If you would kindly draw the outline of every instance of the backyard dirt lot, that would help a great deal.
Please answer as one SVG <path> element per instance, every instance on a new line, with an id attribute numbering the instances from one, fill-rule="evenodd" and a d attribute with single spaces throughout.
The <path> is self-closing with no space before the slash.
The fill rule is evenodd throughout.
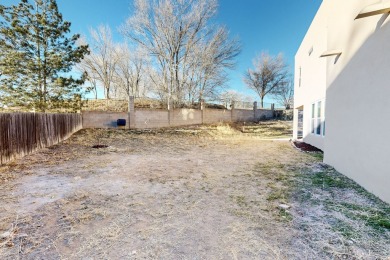
<path id="1" fill-rule="evenodd" d="M 356 184 L 322 163 L 322 153 L 301 153 L 285 139 L 277 140 L 271 138 L 289 137 L 291 124 L 282 122 L 267 122 L 260 124 L 221 125 L 145 131 L 103 130 L 82 130 L 63 143 L 25 157 L 0 168 L 0 259 L 371 259 L 390 259 L 390 207 L 366 192 Z M 94 150 L 93 145 L 109 146 Z"/>

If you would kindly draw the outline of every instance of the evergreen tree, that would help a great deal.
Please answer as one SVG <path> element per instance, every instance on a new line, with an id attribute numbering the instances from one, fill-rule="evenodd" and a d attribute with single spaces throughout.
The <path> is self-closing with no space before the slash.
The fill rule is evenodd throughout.
<path id="1" fill-rule="evenodd" d="M 33 108 L 39 111 L 46 111 L 47 109 L 72 106 L 79 98 L 82 90 L 80 86 L 84 81 L 84 76 L 77 78 L 69 76 L 73 66 L 79 62 L 88 52 L 88 45 L 77 46 L 76 42 L 80 35 L 69 36 L 71 23 L 63 20 L 55 0 L 32 0 L 20 0 L 20 4 L 7 7 L 0 5 L 0 103 L 10 106 L 22 106 L 28 108 Z"/>

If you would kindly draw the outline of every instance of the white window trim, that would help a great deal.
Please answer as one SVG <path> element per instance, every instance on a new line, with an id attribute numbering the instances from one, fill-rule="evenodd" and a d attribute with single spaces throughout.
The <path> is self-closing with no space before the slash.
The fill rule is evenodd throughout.
<path id="1" fill-rule="evenodd" d="M 321 99 L 311 103 L 310 109 L 311 107 L 310 116 L 310 135 L 324 138 L 326 134 L 324 135 L 325 123 L 326 125 L 325 116 L 325 108 L 326 102 L 325 104 L 325 99 Z M 321 106 L 320 117 L 318 117 L 318 105 L 321 101 Z M 318 121 L 319 123 L 320 121 L 320 134 L 317 134 Z M 314 110 L 314 118 L 313 115 L 313 108 Z"/>
<path id="2" fill-rule="evenodd" d="M 316 119 L 315 115 L 316 107 L 315 103 L 312 103 L 310 107 L 311 107 L 310 116 L 310 133 L 311 135 L 315 135 L 315 127 Z"/>

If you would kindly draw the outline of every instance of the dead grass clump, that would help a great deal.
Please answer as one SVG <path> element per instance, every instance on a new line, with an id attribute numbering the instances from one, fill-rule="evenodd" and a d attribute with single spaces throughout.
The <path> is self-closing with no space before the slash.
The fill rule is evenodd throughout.
<path id="1" fill-rule="evenodd" d="M 202 134 L 205 137 L 209 136 L 215 139 L 236 138 L 240 136 L 240 132 L 237 131 L 231 124 L 227 123 L 218 123 L 220 124 L 207 125 L 201 126 Z"/>
<path id="2" fill-rule="evenodd" d="M 17 215 L 15 221 L 10 222 L 10 219 L 3 220 L 1 221 L 2 225 L 0 227 L 0 255 L 1 257 L 1 252 L 5 249 L 3 248 L 11 247 L 15 246 L 14 245 L 13 241 L 18 232 L 18 217 Z"/>
<path id="3" fill-rule="evenodd" d="M 223 135 L 232 135 L 236 134 L 236 132 L 233 128 L 226 124 L 227 125 L 218 125 L 216 128 L 217 132 Z"/>
<path id="4" fill-rule="evenodd" d="M 0 184 L 7 182 L 14 179 L 15 177 L 14 173 L 11 170 L 11 166 L 7 165 L 5 166 L 0 166 Z"/>
<path id="5" fill-rule="evenodd" d="M 261 121 L 258 123 L 234 123 L 235 128 L 243 133 L 266 138 L 292 138 L 292 122 L 288 121 Z"/>

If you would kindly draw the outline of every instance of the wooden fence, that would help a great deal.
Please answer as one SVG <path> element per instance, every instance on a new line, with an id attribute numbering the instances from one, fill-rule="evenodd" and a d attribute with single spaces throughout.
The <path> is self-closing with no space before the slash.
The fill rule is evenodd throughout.
<path id="1" fill-rule="evenodd" d="M 82 128 L 82 118 L 80 114 L 52 114 L 30 113 L 0 113 L 0 165 L 8 162 L 17 157 L 26 155 L 36 150 L 56 144 L 68 138 L 75 132 Z"/>

